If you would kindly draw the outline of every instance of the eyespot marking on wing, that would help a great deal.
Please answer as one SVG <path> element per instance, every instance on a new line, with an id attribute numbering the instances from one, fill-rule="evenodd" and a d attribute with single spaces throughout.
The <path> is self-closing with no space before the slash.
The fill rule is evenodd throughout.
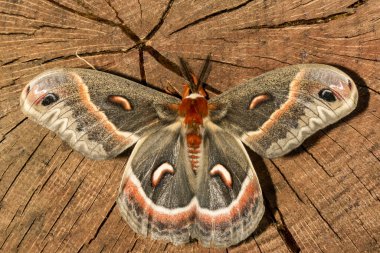
<path id="1" fill-rule="evenodd" d="M 169 173 L 170 174 L 174 174 L 174 169 L 172 165 L 166 162 L 166 163 L 161 164 L 153 173 L 152 178 L 152 186 L 155 187 L 159 184 L 161 180 L 165 175 L 165 174 Z"/>
<path id="2" fill-rule="evenodd" d="M 57 94 L 53 93 L 50 93 L 46 94 L 43 98 L 41 103 L 43 106 L 47 106 L 52 104 L 58 101 L 59 100 L 59 96 Z"/>
<path id="3" fill-rule="evenodd" d="M 271 99 L 271 96 L 267 94 L 260 94 L 262 95 L 255 96 L 252 100 L 248 108 L 250 110 L 254 109 L 258 106 L 267 101 Z"/>
<path id="4" fill-rule="evenodd" d="M 230 173 L 224 166 L 220 164 L 216 164 L 210 171 L 210 175 L 214 176 L 217 175 L 221 178 L 223 182 L 227 187 L 232 188 L 232 178 Z"/>
<path id="5" fill-rule="evenodd" d="M 334 92 L 329 89 L 323 89 L 319 91 L 318 96 L 322 99 L 328 102 L 332 102 L 336 101 L 336 94 L 334 94 Z"/>
<path id="6" fill-rule="evenodd" d="M 120 106 L 120 107 L 126 111 L 131 111 L 132 109 L 132 107 L 128 99 L 123 96 L 113 95 L 109 95 L 108 97 L 108 101 L 112 103 Z"/>

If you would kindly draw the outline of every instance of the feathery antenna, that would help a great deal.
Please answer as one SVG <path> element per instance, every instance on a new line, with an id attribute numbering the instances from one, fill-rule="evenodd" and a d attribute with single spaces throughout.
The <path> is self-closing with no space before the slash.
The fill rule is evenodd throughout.
<path id="1" fill-rule="evenodd" d="M 180 61 L 182 69 L 182 73 L 187 80 L 189 81 L 191 92 L 196 93 L 198 89 L 197 84 L 195 84 L 193 79 L 191 75 L 190 69 L 187 62 L 182 58 L 180 56 Z"/>
<path id="2" fill-rule="evenodd" d="M 211 63 L 211 54 L 208 54 L 208 55 L 201 71 L 198 80 L 198 85 L 202 85 L 203 83 L 207 78 L 210 72 L 211 68 L 210 61 Z"/>
<path id="3" fill-rule="evenodd" d="M 182 74 L 189 82 L 190 89 L 192 93 L 197 93 L 199 92 L 199 88 L 207 78 L 210 72 L 211 67 L 210 66 L 211 58 L 211 54 L 208 54 L 208 55 L 197 80 L 195 78 L 188 64 L 183 58 L 179 57 L 180 62 L 181 64 Z"/>

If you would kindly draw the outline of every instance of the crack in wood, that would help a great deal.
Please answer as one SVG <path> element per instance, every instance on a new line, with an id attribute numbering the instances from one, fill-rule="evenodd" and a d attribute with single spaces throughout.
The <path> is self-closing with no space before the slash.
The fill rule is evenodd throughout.
<path id="1" fill-rule="evenodd" d="M 355 2 L 347 7 L 347 8 L 352 9 L 356 9 L 361 6 L 367 2 L 369 1 L 367 0 L 359 0 Z"/>
<path id="2" fill-rule="evenodd" d="M 7 166 L 6 169 L 2 171 L 0 176 L 0 180 L 1 182 L 2 178 L 4 175 L 8 170 L 15 162 L 16 161 L 14 161 L 10 162 Z M 0 207 L 1 209 L 1 204 L 2 204 L 0 201 Z M 13 144 L 12 147 L 14 146 Z"/>
<path id="3" fill-rule="evenodd" d="M 62 30 L 78 30 L 78 28 L 76 27 L 65 26 L 61 26 L 45 24 L 40 24 L 42 25 L 32 26 L 36 29 L 35 30 L 33 33 L 34 36 L 36 32 L 43 29 L 48 28 Z"/>
<path id="4" fill-rule="evenodd" d="M 11 219 L 6 226 L 4 230 L 6 232 L 11 226 L 11 225 L 16 218 L 17 217 L 19 217 L 19 208 L 13 215 Z M 14 225 L 11 231 L 13 231 L 13 230 L 15 227 Z M 10 233 L 11 235 L 11 232 Z"/>
<path id="5" fill-rule="evenodd" d="M 230 66 L 239 68 L 240 69 L 255 69 L 259 70 L 263 72 L 265 72 L 265 70 L 259 67 L 254 66 L 256 67 L 246 66 L 229 62 L 226 61 L 216 60 L 211 59 L 210 62 L 218 63 L 218 64 Z M 200 60 L 205 61 L 205 59 L 201 58 L 192 58 L 196 60 Z"/>
<path id="6" fill-rule="evenodd" d="M 314 155 L 314 154 L 309 151 L 304 145 L 301 145 L 301 147 L 314 161 L 315 162 L 316 162 L 319 167 L 322 168 L 322 169 L 328 177 L 332 178 L 335 176 L 331 174 L 326 170 L 326 169 L 324 165 L 322 165 L 319 161 Z"/>
<path id="7" fill-rule="evenodd" d="M 334 52 L 330 50 L 330 51 L 326 52 L 326 54 L 332 55 L 339 56 L 347 58 L 351 58 L 360 60 L 364 61 L 379 62 L 380 62 L 380 59 L 373 59 L 357 56 L 351 55 L 347 55 L 334 53 Z M 323 53 L 322 51 L 321 53 Z"/>
<path id="8" fill-rule="evenodd" d="M 212 38 L 207 38 L 207 40 L 214 40 L 218 41 L 219 40 L 227 43 L 238 44 L 239 42 L 238 40 L 234 41 L 236 40 L 227 39 L 223 37 L 216 37 Z"/>
<path id="9" fill-rule="evenodd" d="M 24 206 L 22 207 L 21 205 L 20 208 L 16 211 L 21 213 L 19 214 L 22 215 L 23 215 L 25 211 L 29 206 L 29 202 L 30 203 L 32 199 L 35 195 L 38 189 L 37 187 L 36 187 L 31 195 Z M 21 206 L 22 208 L 20 211 Z"/>
<path id="10" fill-rule="evenodd" d="M 85 245 L 88 246 L 96 239 L 100 231 L 103 227 L 109 218 L 111 214 L 114 210 L 116 206 L 116 202 L 115 201 L 109 210 L 106 215 L 103 219 L 100 224 L 96 230 L 96 231 L 93 237 L 91 238 L 90 239 Z"/>
<path id="11" fill-rule="evenodd" d="M 71 234 L 70 233 L 72 229 L 77 222 L 82 216 L 82 214 L 81 214 L 77 216 L 74 221 L 71 225 L 68 230 L 58 244 L 55 252 L 62 250 L 61 248 L 62 244 L 66 241 L 67 236 Z M 60 218 L 64 211 L 74 198 L 75 197 L 77 196 L 78 189 L 80 188 L 84 181 L 84 178 L 78 185 L 67 203 L 62 211 L 59 216 Z M 54 224 L 59 220 L 59 217 Z M 54 227 L 51 227 L 50 231 Z"/>
<path id="12" fill-rule="evenodd" d="M 308 199 L 310 203 L 313 207 L 314 209 L 321 218 L 329 228 L 335 235 L 341 242 L 342 240 L 342 239 L 332 226 L 326 219 L 322 214 L 320 210 L 317 208 L 313 202 L 305 192 L 305 195 L 307 199 Z"/>
<path id="13" fill-rule="evenodd" d="M 339 146 L 341 150 L 343 150 L 348 157 L 352 157 L 346 150 L 346 149 L 335 140 L 330 136 L 328 134 L 326 130 L 325 129 L 321 129 L 323 130 L 319 130 L 323 133 L 324 133 L 325 137 L 326 136 L 337 145 Z"/>
<path id="14" fill-rule="evenodd" d="M 55 252 L 62 252 L 62 248 L 61 248 L 64 243 L 67 242 L 67 235 L 68 237 L 71 233 L 72 229 L 76 224 L 78 220 L 82 217 L 82 213 L 76 217 L 74 221 L 69 228 L 69 229 L 65 235 L 64 235 L 62 239 L 59 243 L 57 248 Z M 82 180 L 81 184 L 83 182 Z M 66 249 L 68 248 L 66 247 L 65 247 Z"/>
<path id="15" fill-rule="evenodd" d="M 57 29 L 68 30 L 77 30 L 79 29 L 75 27 L 65 26 L 61 26 L 46 24 L 42 24 L 40 25 L 35 25 L 31 26 L 35 29 L 33 31 L 29 33 L 25 32 L 9 33 L 5 33 L 8 35 L 24 35 L 33 36 L 35 35 L 37 31 L 47 28 Z M 26 16 L 22 16 L 27 19 L 32 20 L 34 21 L 35 20 L 31 18 L 27 18 Z M 1 15 L 1 11 L 0 13 Z M 30 29 L 29 27 L 28 29 Z"/>
<path id="16" fill-rule="evenodd" d="M 47 0 L 48 2 L 57 7 L 71 13 L 75 15 L 78 15 L 84 18 L 97 22 L 113 27 L 117 27 L 121 29 L 124 33 L 129 38 L 136 43 L 140 43 L 140 39 L 129 27 L 125 25 L 120 23 L 116 23 L 112 21 L 95 15 L 90 13 L 86 13 L 78 11 L 66 6 L 66 5 L 59 3 L 53 0 Z"/>
<path id="17" fill-rule="evenodd" d="M 66 162 L 70 156 L 73 152 L 73 150 L 71 150 L 66 157 L 59 166 L 53 166 L 55 167 L 51 172 L 44 182 L 43 182 L 41 186 L 41 182 L 42 180 L 40 181 L 39 194 L 43 190 L 46 185 L 50 180 L 56 171 L 60 169 Z M 57 149 L 54 153 L 52 157 L 56 156 L 55 155 L 58 151 L 62 145 L 63 144 L 59 145 Z M 51 167 L 53 167 L 52 165 Z M 46 173 L 45 174 L 46 176 Z"/>
<path id="18" fill-rule="evenodd" d="M 280 210 L 276 207 L 272 207 L 269 203 L 270 203 L 268 199 L 264 197 L 264 203 L 266 210 L 269 210 L 266 213 L 269 217 L 273 224 L 275 225 L 276 229 L 284 242 L 286 246 L 289 250 L 290 251 L 294 253 L 299 253 L 301 250 L 297 242 L 287 226 Z M 276 214 L 277 213 L 279 217 L 277 219 Z"/>
<path id="19" fill-rule="evenodd" d="M 114 248 L 117 244 L 117 242 L 118 242 L 126 227 L 128 226 L 125 221 L 121 219 L 121 222 L 122 220 L 124 226 L 121 230 L 117 236 L 116 240 L 114 240 L 114 242 L 112 246 L 110 248 L 109 252 L 114 252 Z M 134 232 L 133 231 L 133 236 L 137 235 Z"/>
<path id="20" fill-rule="evenodd" d="M 108 5 L 113 11 L 114 12 L 116 17 L 119 21 L 122 25 L 123 24 L 125 23 L 124 20 L 123 20 L 120 18 L 119 13 L 111 3 L 111 1 L 109 0 L 105 0 L 105 1 Z"/>
<path id="21" fill-rule="evenodd" d="M 138 4 L 139 4 L 140 14 L 140 24 L 142 24 L 143 20 L 143 16 L 142 5 L 140 1 L 141 0 L 137 0 Z"/>
<path id="22" fill-rule="evenodd" d="M 357 85 L 360 86 L 369 90 L 377 94 L 378 95 L 380 95 L 380 91 L 378 91 L 368 86 L 362 85 Z"/>
<path id="23" fill-rule="evenodd" d="M 0 32 L 0 35 L 10 36 L 13 35 L 24 35 L 29 36 L 33 35 L 35 31 L 29 33 L 25 32 Z"/>
<path id="24" fill-rule="evenodd" d="M 146 51 L 158 62 L 166 68 L 179 76 L 182 76 L 182 73 L 180 67 L 175 63 L 171 61 L 151 46 L 145 46 L 144 49 Z"/>
<path id="25" fill-rule="evenodd" d="M 274 161 L 270 159 L 270 161 L 274 167 L 275 167 L 287 184 L 292 191 L 296 196 L 299 201 L 303 204 L 305 204 L 305 203 L 302 198 L 301 198 L 296 190 L 295 190 L 286 177 L 282 172 L 281 170 Z"/>
<path id="26" fill-rule="evenodd" d="M 74 175 L 78 169 L 82 164 L 82 162 L 86 162 L 88 160 L 84 160 L 86 159 L 83 155 L 80 161 L 77 165 L 73 171 L 70 175 L 68 179 L 66 181 L 65 185 L 62 187 L 65 188 L 70 181 L 71 179 Z"/>
<path id="27" fill-rule="evenodd" d="M 5 140 L 8 134 L 9 134 L 23 123 L 26 121 L 27 117 L 25 117 L 15 125 L 9 130 L 3 134 L 2 133 L 2 138 L 3 138 L 0 142 L 0 143 L 4 140 Z"/>
<path id="28" fill-rule="evenodd" d="M 345 148 L 336 141 L 329 136 L 324 130 L 320 130 L 327 136 L 336 144 L 351 158 L 353 156 L 347 152 Z M 355 127 L 347 123 L 346 124 L 356 132 L 367 141 L 373 145 L 375 145 L 375 143 L 374 143 L 364 135 L 360 133 L 360 131 L 355 128 Z M 375 159 L 379 161 L 380 161 L 380 158 L 375 155 L 372 150 L 371 150 L 365 146 L 364 146 L 367 151 L 371 154 L 372 154 Z"/>
<path id="29" fill-rule="evenodd" d="M 2 67 L 5 66 L 9 65 L 18 61 L 21 57 L 16 57 L 16 58 L 9 60 L 5 62 L 2 62 L 0 66 Z"/>
<path id="30" fill-rule="evenodd" d="M 46 45 L 51 44 L 66 43 L 70 41 L 68 40 L 62 39 L 62 40 L 46 41 L 42 41 L 40 42 L 36 41 L 35 44 L 38 45 Z M 72 40 L 85 40 L 83 39 L 69 39 Z"/>
<path id="31" fill-rule="evenodd" d="M 133 251 L 137 244 L 138 238 L 135 239 L 137 240 L 135 240 L 133 245 L 132 246 L 130 250 L 127 251 L 129 252 L 133 252 Z"/>
<path id="32" fill-rule="evenodd" d="M 165 252 L 167 249 L 170 243 L 166 243 L 163 250 Z"/>
<path id="33" fill-rule="evenodd" d="M 7 195 L 9 191 L 13 186 L 16 182 L 23 170 L 39 148 L 42 143 L 48 135 L 50 133 L 46 133 L 45 135 L 40 141 L 29 156 L 28 157 L 27 159 L 19 170 L 9 186 L 3 196 L 1 197 L 0 202 L 1 203 Z"/>
<path id="34" fill-rule="evenodd" d="M 250 30 L 271 29 L 277 29 L 293 27 L 300 26 L 314 25 L 316 24 L 327 23 L 340 17 L 348 15 L 347 14 L 347 12 L 341 12 L 333 14 L 332 14 L 328 16 L 320 18 L 305 19 L 301 19 L 297 20 L 284 22 L 276 25 L 263 25 L 249 26 L 237 29 L 233 29 L 237 31 L 240 30 L 245 30 L 250 29 Z"/>
<path id="35" fill-rule="evenodd" d="M 90 52 L 78 54 L 80 57 L 84 57 L 97 56 L 104 55 L 121 54 L 130 52 L 132 50 L 137 47 L 136 44 L 135 46 L 125 49 L 121 48 L 117 48 L 113 50 L 107 49 L 109 50 L 103 50 L 94 52 Z M 39 61 L 41 62 L 38 64 L 44 64 L 60 60 L 65 60 L 77 58 L 79 57 L 75 54 L 73 54 L 69 55 L 59 56 L 45 60 L 41 59 L 34 59 L 32 60 Z"/>
<path id="36" fill-rule="evenodd" d="M 144 50 L 141 48 L 140 47 L 138 51 L 139 53 L 139 68 L 141 80 L 141 82 L 143 85 L 147 85 L 146 80 L 146 75 L 144 65 Z"/>
<path id="37" fill-rule="evenodd" d="M 0 249 L 4 249 L 3 248 L 5 244 L 8 240 L 9 238 L 12 234 L 13 230 L 11 232 L 7 234 L 7 235 L 4 239 L 4 240 L 0 246 Z"/>
<path id="38" fill-rule="evenodd" d="M 149 40 L 156 34 L 163 24 L 174 2 L 174 0 L 169 0 L 168 4 L 167 5 L 158 22 L 153 28 L 147 35 L 144 39 L 144 41 L 148 41 Z"/>
<path id="39" fill-rule="evenodd" d="M 360 220 L 360 224 L 361 226 L 369 237 L 370 238 L 373 240 L 373 244 L 374 246 L 379 244 L 378 243 L 378 242 L 375 237 L 371 235 L 371 234 L 365 226 L 365 225 L 359 217 L 358 218 L 359 222 Z"/>
<path id="40" fill-rule="evenodd" d="M 20 246 L 24 240 L 26 236 L 32 227 L 34 223 L 36 220 L 36 218 L 34 218 L 29 226 L 27 230 L 24 234 L 19 242 L 16 247 L 17 249 L 21 247 Z"/>
<path id="41" fill-rule="evenodd" d="M 89 3 L 88 5 L 85 0 L 76 0 L 76 3 L 81 7 L 89 11 L 93 8 L 92 7 Z"/>
<path id="42" fill-rule="evenodd" d="M 7 16 L 12 17 L 24 18 L 30 20 L 34 20 L 33 18 L 17 13 L 12 13 L 1 11 L 0 10 L 0 14 Z M 11 9 L 7 10 L 8 11 Z"/>
<path id="43" fill-rule="evenodd" d="M 308 19 L 302 19 L 284 22 L 276 25 L 263 25 L 249 26 L 233 30 L 244 30 L 249 29 L 253 30 L 266 29 L 277 29 L 293 27 L 300 26 L 317 25 L 315 24 L 327 23 L 331 21 L 335 20 L 339 18 L 351 16 L 351 15 L 355 14 L 357 8 L 358 8 L 367 2 L 369 0 L 360 0 L 348 6 L 347 7 L 348 11 L 340 12 L 336 13 L 323 17 L 314 18 Z"/>
<path id="44" fill-rule="evenodd" d="M 375 143 L 369 139 L 359 131 L 353 126 L 349 124 L 346 124 L 349 126 L 362 137 L 371 144 L 374 145 L 375 145 Z M 373 150 L 368 149 L 364 144 L 365 149 L 370 152 Z M 374 157 L 377 159 L 378 159 L 376 156 Z"/>
<path id="45" fill-rule="evenodd" d="M 238 5 L 233 7 L 220 10 L 210 14 L 198 19 L 175 30 L 168 35 L 172 35 L 188 28 L 196 25 L 205 21 L 209 19 L 214 18 L 220 15 L 233 12 L 245 6 L 254 1 L 255 0 L 248 0 Z"/>
<path id="46" fill-rule="evenodd" d="M 50 227 L 48 231 L 46 231 L 46 233 L 44 237 L 43 236 L 43 241 L 45 240 L 47 236 L 51 233 L 52 230 L 60 219 L 63 214 L 64 213 L 66 209 L 74 198 L 77 191 L 81 185 L 83 181 L 81 181 L 78 185 L 74 187 L 71 195 L 69 199 L 64 206 L 57 217 L 56 218 L 53 223 Z"/>
<path id="47" fill-rule="evenodd" d="M 0 92 L 2 89 L 5 89 L 13 86 L 17 84 L 15 83 L 22 77 L 18 77 L 13 79 L 12 80 L 9 84 L 1 86 L 0 88 Z M 4 101 L 6 100 L 2 100 L 0 101 Z"/>
<path id="48" fill-rule="evenodd" d="M 292 65 L 292 63 L 289 63 L 285 61 L 282 61 L 273 57 L 258 55 L 252 55 L 249 57 L 253 57 L 261 59 L 266 59 L 273 60 L 273 61 L 281 63 L 287 65 Z"/>
<path id="49" fill-rule="evenodd" d="M 80 214 L 71 226 L 68 232 L 62 241 L 65 241 L 66 238 L 70 233 L 72 229 L 77 223 L 82 216 L 90 210 L 97 198 L 104 188 L 106 184 L 116 170 L 113 171 L 113 172 L 109 174 L 109 175 L 105 181 L 102 186 L 97 193 L 89 207 L 88 207 L 84 210 L 82 210 L 81 214 Z M 105 223 L 109 217 L 111 213 L 116 205 L 116 202 L 114 202 L 111 208 L 96 231 L 95 236 L 86 244 L 88 245 L 96 238 L 100 230 Z M 88 175 L 86 175 L 81 182 L 80 185 L 84 182 L 87 176 Z M 62 243 L 63 242 L 61 242 L 58 248 L 58 249 L 61 247 Z M 75 193 L 77 191 L 76 189 Z M 81 249 L 83 246 L 82 244 L 82 246 Z"/>
<path id="50" fill-rule="evenodd" d="M 258 250 L 259 250 L 259 253 L 263 253 L 263 252 L 259 244 L 256 239 L 257 238 L 253 238 L 253 240 L 254 240 Z M 227 252 L 228 253 L 228 247 L 226 250 Z"/>
<path id="51" fill-rule="evenodd" d="M 95 202 L 98 198 L 99 195 L 103 190 L 109 180 L 113 177 L 114 173 L 118 173 L 118 171 L 117 170 L 113 170 L 108 176 L 101 187 L 100 188 L 95 197 L 94 198 L 94 199 L 91 204 L 87 209 L 87 212 L 91 209 Z M 114 205 L 116 203 L 115 201 Z M 124 165 L 123 168 L 125 167 Z"/>

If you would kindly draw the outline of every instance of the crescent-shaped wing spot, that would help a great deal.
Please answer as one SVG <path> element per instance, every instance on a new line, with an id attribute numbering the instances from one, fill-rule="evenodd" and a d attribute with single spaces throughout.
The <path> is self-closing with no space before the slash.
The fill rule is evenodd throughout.
<path id="1" fill-rule="evenodd" d="M 111 95 L 109 96 L 108 97 L 108 101 L 109 101 L 114 104 L 118 105 L 126 111 L 131 111 L 132 109 L 132 107 L 130 103 L 127 98 L 126 98 L 122 96 L 115 95 Z"/>
<path id="2" fill-rule="evenodd" d="M 172 165 L 166 162 L 161 165 L 153 172 L 152 179 L 152 186 L 155 187 L 156 187 L 164 176 L 164 175 L 168 173 L 170 174 L 174 174 L 174 169 Z"/>
<path id="3" fill-rule="evenodd" d="M 232 188 L 232 179 L 231 175 L 227 169 L 222 165 L 220 164 L 216 164 L 210 171 L 210 175 L 214 176 L 217 175 L 221 178 L 223 182 L 227 187 Z"/>
<path id="4" fill-rule="evenodd" d="M 255 96 L 252 100 L 248 108 L 249 108 L 249 110 L 255 109 L 256 107 L 265 102 L 269 100 L 270 100 L 271 96 L 267 94 L 260 94 L 262 95 Z"/>

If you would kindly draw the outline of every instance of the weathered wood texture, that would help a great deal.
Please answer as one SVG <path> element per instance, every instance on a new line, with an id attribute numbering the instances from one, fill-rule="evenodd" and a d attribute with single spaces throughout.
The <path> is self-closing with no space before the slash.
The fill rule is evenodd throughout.
<path id="1" fill-rule="evenodd" d="M 0 252 L 7 252 L 204 252 L 362 252 L 378 252 L 380 239 L 380 76 L 380 0 L 272 0 L 225 0 L 221 1 L 149 0 L 98 0 L 94 1 L 78 0 L 0 0 L 0 9 Z M 318 62 L 339 66 L 353 77 L 359 87 L 359 106 L 353 114 L 307 140 L 302 147 L 282 159 L 266 160 L 250 154 L 259 176 L 265 196 L 267 210 L 258 230 L 247 240 L 239 245 L 228 249 L 209 250 L 201 247 L 195 242 L 181 247 L 138 237 L 121 218 L 115 200 L 119 182 L 130 151 L 111 161 L 91 161 L 74 152 L 55 135 L 25 118 L 19 109 L 19 95 L 22 88 L 32 77 L 46 69 L 57 67 L 89 67 L 76 56 L 76 52 L 98 69 L 137 79 L 165 90 L 172 84 L 180 90 L 183 80 L 176 73 L 178 56 L 186 57 L 196 71 L 208 53 L 213 53 L 213 69 L 207 82 L 217 90 L 224 91 L 250 78 L 272 69 L 290 64 Z"/>

